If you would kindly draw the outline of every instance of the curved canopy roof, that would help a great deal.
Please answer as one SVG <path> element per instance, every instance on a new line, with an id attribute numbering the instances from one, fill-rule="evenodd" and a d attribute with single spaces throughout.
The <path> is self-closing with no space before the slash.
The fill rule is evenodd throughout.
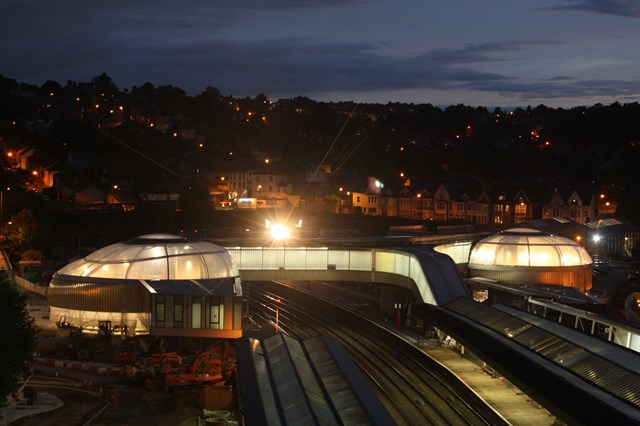
<path id="1" fill-rule="evenodd" d="M 60 269 L 55 275 L 120 279 L 169 280 L 180 280 L 237 277 L 239 273 L 233 262 L 232 258 L 225 249 L 212 243 L 201 241 L 191 241 L 178 236 L 167 234 L 148 234 L 125 242 L 117 243 L 99 249 L 84 258 L 72 262 Z"/>
<path id="2" fill-rule="evenodd" d="M 472 250 L 469 261 L 469 267 L 480 266 L 525 266 L 529 267 L 580 266 L 589 265 L 593 263 L 585 248 L 570 239 L 558 236 L 548 235 L 536 230 L 521 228 L 513 228 L 479 241 Z"/>

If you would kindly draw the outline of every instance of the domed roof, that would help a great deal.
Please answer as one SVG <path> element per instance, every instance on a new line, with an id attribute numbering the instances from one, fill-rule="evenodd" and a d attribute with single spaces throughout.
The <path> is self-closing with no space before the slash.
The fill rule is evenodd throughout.
<path id="1" fill-rule="evenodd" d="M 229 253 L 223 248 L 212 243 L 201 241 L 191 241 L 179 236 L 167 234 L 148 234 L 125 242 L 117 243 L 99 249 L 84 258 L 71 262 L 58 271 L 55 275 L 61 275 L 115 279 L 176 280 L 237 277 L 239 274 Z"/>
<path id="2" fill-rule="evenodd" d="M 580 266 L 592 264 L 592 260 L 585 248 L 570 239 L 558 236 L 548 235 L 536 230 L 521 228 L 513 228 L 479 241 L 472 250 L 469 261 L 469 267 L 480 266 L 525 266 L 529 267 L 572 266 Z"/>

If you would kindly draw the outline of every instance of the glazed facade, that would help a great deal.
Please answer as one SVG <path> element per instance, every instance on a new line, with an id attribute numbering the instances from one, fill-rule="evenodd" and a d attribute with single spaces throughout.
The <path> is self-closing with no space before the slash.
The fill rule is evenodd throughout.
<path id="1" fill-rule="evenodd" d="M 102 248 L 61 268 L 52 278 L 48 292 L 48 298 L 51 309 L 51 318 L 72 326 L 79 327 L 88 332 L 98 332 L 106 328 L 126 330 L 127 334 L 157 334 L 181 336 L 232 338 L 242 336 L 242 290 L 238 271 L 231 257 L 224 248 L 207 242 L 187 240 L 177 236 L 162 234 L 152 234 Z"/>

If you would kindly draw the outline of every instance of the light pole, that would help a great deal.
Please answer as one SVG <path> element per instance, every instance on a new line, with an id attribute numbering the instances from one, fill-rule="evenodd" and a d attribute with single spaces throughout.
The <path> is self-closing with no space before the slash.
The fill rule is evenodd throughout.
<path id="1" fill-rule="evenodd" d="M 275 333 L 278 334 L 279 332 L 279 304 L 281 300 L 279 299 L 275 299 L 276 305 L 275 327 Z"/>

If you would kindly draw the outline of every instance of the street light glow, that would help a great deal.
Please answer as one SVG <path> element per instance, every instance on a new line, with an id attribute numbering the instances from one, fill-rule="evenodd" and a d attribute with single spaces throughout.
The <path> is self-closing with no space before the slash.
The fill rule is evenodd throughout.
<path id="1" fill-rule="evenodd" d="M 285 225 L 279 224 L 275 224 L 270 228 L 270 232 L 273 239 L 279 240 L 288 239 L 290 236 L 290 230 Z"/>

